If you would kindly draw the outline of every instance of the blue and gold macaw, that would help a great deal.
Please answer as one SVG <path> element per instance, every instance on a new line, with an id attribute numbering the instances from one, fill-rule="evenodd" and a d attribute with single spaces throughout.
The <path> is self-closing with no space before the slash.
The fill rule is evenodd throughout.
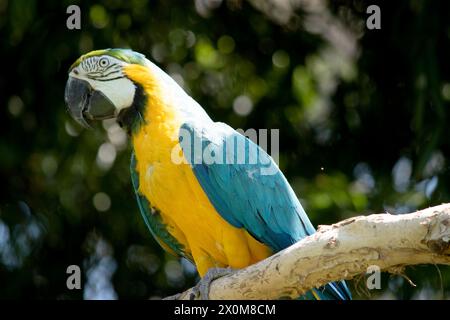
<path id="1" fill-rule="evenodd" d="M 132 182 L 143 219 L 154 237 L 164 249 L 194 262 L 202 278 L 209 269 L 225 267 L 242 268 L 259 261 L 316 232 L 289 183 L 268 154 L 255 144 L 225 124 L 212 121 L 203 108 L 186 93 L 173 79 L 139 53 L 126 49 L 107 49 L 94 51 L 80 57 L 70 68 L 65 94 L 66 103 L 72 116 L 84 126 L 89 126 L 91 122 L 114 117 L 130 133 L 133 150 L 131 161 Z M 345 282 L 337 282 L 310 291 L 303 298 L 320 299 L 352 299 Z M 230 140 L 243 148 L 247 155 L 256 150 L 258 161 L 236 161 L 240 151 L 226 147 Z M 199 144 L 202 151 L 208 150 L 208 154 L 222 161 L 207 161 L 194 152 Z M 268 167 L 272 169 L 268 174 L 262 170 Z"/>

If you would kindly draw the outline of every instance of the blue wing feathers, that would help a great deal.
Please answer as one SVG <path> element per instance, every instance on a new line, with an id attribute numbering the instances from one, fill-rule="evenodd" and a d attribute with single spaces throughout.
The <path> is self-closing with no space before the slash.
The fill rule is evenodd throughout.
<path id="1" fill-rule="evenodd" d="M 260 241 L 267 244 L 277 251 L 281 250 L 315 231 L 294 193 L 278 168 L 273 175 L 263 175 L 261 169 L 266 165 L 275 165 L 269 155 L 261 149 L 250 140 L 223 124 L 216 130 L 195 127 L 185 123 L 181 128 L 190 132 L 192 138 L 179 140 L 183 150 L 191 150 L 191 159 L 194 159 L 192 153 L 194 149 L 195 139 L 200 139 L 202 147 L 222 153 L 227 160 L 233 164 L 214 163 L 210 164 L 198 163 L 192 163 L 193 170 L 198 180 L 211 202 L 219 213 L 231 224 L 236 227 L 243 227 L 250 232 Z M 236 147 L 240 145 L 244 145 L 247 151 L 245 155 L 246 162 L 237 164 L 238 155 Z M 230 156 L 226 149 L 220 150 L 226 142 L 234 139 L 234 156 Z M 252 164 L 248 161 L 252 156 L 259 160 Z M 248 154 L 257 151 L 257 157 Z"/>
<path id="2" fill-rule="evenodd" d="M 275 251 L 279 251 L 293 244 L 306 236 L 313 234 L 315 230 L 291 187 L 284 176 L 267 153 L 254 143 L 225 124 L 217 123 L 210 123 L 206 126 L 190 123 L 184 123 L 181 128 L 184 133 L 189 132 L 190 139 L 180 138 L 179 142 L 184 153 L 190 159 L 194 159 L 193 154 L 195 144 L 214 151 L 223 153 L 227 163 L 207 163 L 197 160 L 190 162 L 194 173 L 196 177 L 212 204 L 220 215 L 232 225 L 238 228 L 245 228 L 253 237 L 269 246 Z M 351 298 L 350 293 L 344 282 L 329 284 L 315 291 L 322 299 L 342 299 Z M 238 163 L 237 146 L 245 146 L 246 152 L 245 163 Z M 273 174 L 263 174 L 262 169 L 274 166 Z M 256 163 L 248 160 L 253 156 L 252 152 L 257 152 Z M 235 141 L 233 149 L 226 149 L 230 140 Z"/>

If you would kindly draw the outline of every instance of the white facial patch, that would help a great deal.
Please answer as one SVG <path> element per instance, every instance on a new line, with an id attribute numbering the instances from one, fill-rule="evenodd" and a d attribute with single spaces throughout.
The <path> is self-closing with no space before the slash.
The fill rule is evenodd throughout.
<path id="1" fill-rule="evenodd" d="M 123 109 L 131 106 L 133 102 L 136 88 L 133 82 L 124 76 L 121 70 L 127 63 L 107 55 L 104 56 L 94 57 L 86 59 L 79 65 L 71 71 L 70 76 L 78 79 L 87 81 L 94 90 L 102 92 L 114 105 L 116 109 L 116 115 Z"/>
<path id="2" fill-rule="evenodd" d="M 117 111 L 116 114 L 118 114 L 120 110 L 131 106 L 132 105 L 136 88 L 132 81 L 124 77 L 125 78 L 121 78 L 107 81 L 101 81 L 89 79 L 86 79 L 94 89 L 103 93 L 115 106 Z"/>

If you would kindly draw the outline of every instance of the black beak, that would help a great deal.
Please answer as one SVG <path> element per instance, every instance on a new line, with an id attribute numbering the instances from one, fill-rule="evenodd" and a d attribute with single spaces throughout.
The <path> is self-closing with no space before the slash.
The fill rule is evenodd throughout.
<path id="1" fill-rule="evenodd" d="M 116 110 L 114 105 L 102 92 L 94 90 L 87 81 L 82 80 L 75 78 L 69 76 L 65 90 L 65 101 L 70 113 L 75 120 L 88 129 L 94 120 L 101 120 L 115 117 Z"/>

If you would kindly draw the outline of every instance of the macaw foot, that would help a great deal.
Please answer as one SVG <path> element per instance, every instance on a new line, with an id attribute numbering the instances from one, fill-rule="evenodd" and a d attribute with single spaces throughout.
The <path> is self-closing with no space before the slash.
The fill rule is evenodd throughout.
<path id="1" fill-rule="evenodd" d="M 190 300 L 194 300 L 195 298 L 199 298 L 202 300 L 209 300 L 209 296 L 210 286 L 213 281 L 221 277 L 233 274 L 235 270 L 228 268 L 210 268 L 207 272 L 193 288 L 193 293 Z"/>

